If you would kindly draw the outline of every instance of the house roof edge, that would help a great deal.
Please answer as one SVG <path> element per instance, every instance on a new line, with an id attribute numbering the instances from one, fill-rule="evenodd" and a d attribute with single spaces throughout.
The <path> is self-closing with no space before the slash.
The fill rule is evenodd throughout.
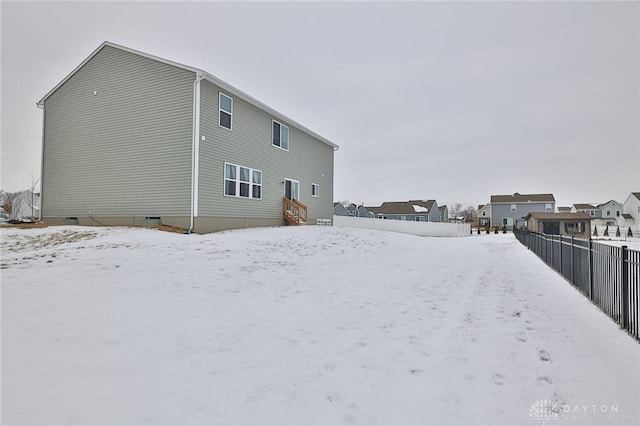
<path id="1" fill-rule="evenodd" d="M 204 70 L 192 67 L 153 55 L 117 44 L 107 41 L 105 41 L 97 48 L 65 77 L 35 104 L 39 107 L 43 107 L 45 101 L 77 72 L 81 68 L 106 46 L 111 47 L 134 54 L 192 72 L 198 75 L 203 75 L 205 79 L 262 110 L 281 120 L 289 123 L 303 132 L 313 137 L 330 146 L 336 150 L 339 146 L 292 119 L 277 111 L 228 83 L 209 73 Z"/>

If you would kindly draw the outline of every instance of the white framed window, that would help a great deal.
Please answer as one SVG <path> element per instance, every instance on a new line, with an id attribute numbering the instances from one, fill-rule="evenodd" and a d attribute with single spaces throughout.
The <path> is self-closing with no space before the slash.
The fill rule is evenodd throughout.
<path id="1" fill-rule="evenodd" d="M 233 103 L 233 99 L 221 92 L 219 92 L 219 126 L 232 130 Z"/>
<path id="2" fill-rule="evenodd" d="M 517 204 L 511 204 L 511 210 L 512 214 L 513 212 L 517 212 Z"/>
<path id="3" fill-rule="evenodd" d="M 312 183 L 311 186 L 311 193 L 312 197 L 319 197 L 319 185 L 315 183 Z"/>
<path id="4" fill-rule="evenodd" d="M 553 209 L 552 204 L 545 204 L 545 211 L 548 212 L 552 212 Z"/>
<path id="5" fill-rule="evenodd" d="M 285 125 L 273 120 L 272 123 L 272 144 L 275 146 L 288 151 L 289 145 L 289 128 Z"/>
<path id="6" fill-rule="evenodd" d="M 257 199 L 261 199 L 262 191 L 262 171 L 224 162 L 224 195 L 228 196 Z"/>

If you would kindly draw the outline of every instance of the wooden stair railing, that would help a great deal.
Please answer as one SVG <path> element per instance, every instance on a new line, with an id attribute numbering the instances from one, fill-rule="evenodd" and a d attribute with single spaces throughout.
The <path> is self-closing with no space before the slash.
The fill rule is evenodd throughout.
<path id="1" fill-rule="evenodd" d="M 294 200 L 289 199 L 285 197 L 283 199 L 283 215 L 285 220 L 290 223 L 295 225 L 299 225 L 307 222 L 307 206 L 294 199 Z"/>

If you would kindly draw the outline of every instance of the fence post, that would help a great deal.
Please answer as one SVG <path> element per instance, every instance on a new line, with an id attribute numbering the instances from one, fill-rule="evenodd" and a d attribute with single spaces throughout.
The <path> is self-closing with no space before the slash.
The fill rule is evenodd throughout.
<path id="1" fill-rule="evenodd" d="M 563 244 L 563 239 L 562 235 L 559 235 L 559 271 L 562 276 L 563 274 L 563 267 L 562 269 L 563 264 L 562 260 Z"/>
<path id="2" fill-rule="evenodd" d="M 588 252 L 589 274 L 589 294 L 590 300 L 594 301 L 593 300 L 593 249 L 592 240 L 593 239 L 589 238 L 588 243 Z"/>
<path id="3" fill-rule="evenodd" d="M 629 323 L 629 281 L 627 263 L 628 265 L 628 248 L 625 244 L 621 249 L 622 259 L 621 261 L 622 273 L 622 325 L 624 329 L 628 329 Z"/>
<path id="4" fill-rule="evenodd" d="M 570 257 L 571 269 L 571 281 L 574 286 L 576 285 L 576 283 L 574 277 L 574 236 L 571 236 L 571 253 Z"/>

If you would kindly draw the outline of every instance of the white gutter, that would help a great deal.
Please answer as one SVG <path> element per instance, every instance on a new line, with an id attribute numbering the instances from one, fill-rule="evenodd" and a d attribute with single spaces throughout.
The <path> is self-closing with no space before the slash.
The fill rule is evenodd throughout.
<path id="1" fill-rule="evenodd" d="M 192 147 L 192 162 L 191 185 L 190 222 L 188 233 L 192 233 L 194 226 L 194 217 L 198 217 L 198 188 L 199 166 L 199 138 L 200 116 L 200 81 L 206 77 L 205 73 L 197 73 L 194 82 L 193 110 Z"/>
<path id="2" fill-rule="evenodd" d="M 43 192 L 44 168 L 44 153 L 45 131 L 45 120 L 46 118 L 44 102 L 36 102 L 36 106 L 42 110 L 42 132 L 41 155 L 40 180 L 40 207 L 38 211 L 38 221 L 42 221 L 43 201 Z"/>

